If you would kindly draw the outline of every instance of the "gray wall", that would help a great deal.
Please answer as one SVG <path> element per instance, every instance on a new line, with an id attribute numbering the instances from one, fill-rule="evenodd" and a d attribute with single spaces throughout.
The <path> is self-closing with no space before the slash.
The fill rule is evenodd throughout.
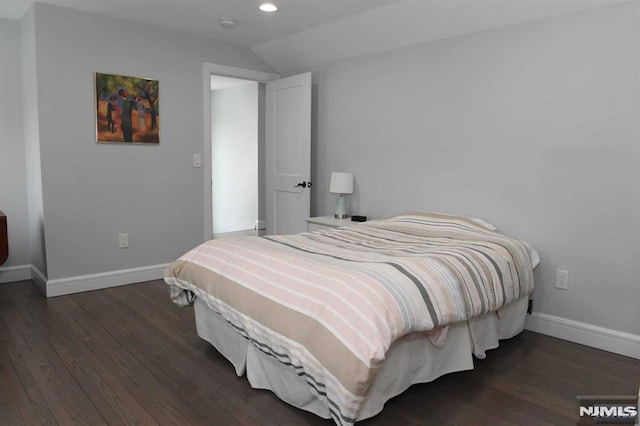
<path id="1" fill-rule="evenodd" d="M 266 225 L 266 178 L 265 161 L 266 163 L 265 140 L 266 135 L 265 124 L 266 84 L 260 82 L 258 85 L 258 186 L 259 200 L 258 204 L 259 208 L 259 220 L 265 224 L 259 224 L 264 228 Z"/>
<path id="2" fill-rule="evenodd" d="M 0 18 L 0 209 L 8 216 L 9 258 L 3 267 L 31 264 L 31 258 L 28 234 L 29 227 L 27 204 L 27 193 L 22 113 L 22 87 L 20 45 L 20 22 Z"/>
<path id="3" fill-rule="evenodd" d="M 374 55 L 331 63 L 314 69 L 313 180 L 315 184 L 313 214 L 331 214 L 336 198 L 327 192 L 331 171 L 347 171 L 355 173 L 356 185 L 350 212 L 376 217 L 417 210 L 449 212 L 477 216 L 496 224 L 505 234 L 527 240 L 539 250 L 543 261 L 536 273 L 534 311 L 640 335 L 639 287 L 640 229 L 637 222 L 640 213 L 639 74 L 638 6 L 636 2 L 553 19 L 462 36 Z M 556 268 L 570 270 L 569 292 L 553 288 Z"/>
<path id="4" fill-rule="evenodd" d="M 221 233 L 252 229 L 258 219 L 258 102 L 258 82 L 248 82 L 247 84 L 213 91 L 211 96 L 212 130 L 212 197 L 213 233 Z"/>
<path id="5" fill-rule="evenodd" d="M 44 217 L 48 278 L 55 279 L 170 262 L 202 241 L 204 237 L 203 196 L 203 168 L 192 168 L 192 155 L 204 151 L 202 65 L 206 62 L 265 71 L 272 71 L 248 49 L 67 9 L 41 4 L 35 4 L 39 130 L 42 170 Z M 95 143 L 93 75 L 95 71 L 159 79 L 160 90 L 160 144 L 156 146 L 127 146 Z M 129 249 L 118 249 L 118 233 L 129 233 Z"/>
<path id="6" fill-rule="evenodd" d="M 31 253 L 31 264 L 39 271 L 46 276 L 48 271 L 46 258 L 43 213 L 43 196 L 41 162 L 38 99 L 38 88 L 36 46 L 36 20 L 34 6 L 26 14 L 21 22 L 21 57 L 23 100 L 24 149 L 26 161 L 29 228 L 29 241 Z"/>

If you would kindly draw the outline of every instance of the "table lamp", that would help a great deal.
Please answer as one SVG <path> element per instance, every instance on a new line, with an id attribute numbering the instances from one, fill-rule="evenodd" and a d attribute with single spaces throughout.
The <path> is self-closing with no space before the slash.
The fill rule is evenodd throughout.
<path id="1" fill-rule="evenodd" d="M 334 216 L 336 218 L 342 219 L 347 218 L 344 195 L 353 193 L 353 173 L 331 172 L 330 193 L 338 194 L 336 209 Z"/>

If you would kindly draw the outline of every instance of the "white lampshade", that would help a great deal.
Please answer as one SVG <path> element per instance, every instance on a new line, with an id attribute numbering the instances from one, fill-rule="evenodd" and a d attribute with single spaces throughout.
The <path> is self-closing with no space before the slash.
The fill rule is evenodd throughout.
<path id="1" fill-rule="evenodd" d="M 343 194 L 353 194 L 353 173 L 332 172 L 330 186 L 330 193 Z"/>

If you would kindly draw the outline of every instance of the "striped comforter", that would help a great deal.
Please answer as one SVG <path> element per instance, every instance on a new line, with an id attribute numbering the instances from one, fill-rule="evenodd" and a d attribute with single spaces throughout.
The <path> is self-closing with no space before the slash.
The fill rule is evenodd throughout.
<path id="1" fill-rule="evenodd" d="M 430 213 L 407 215 L 345 227 L 295 235 L 260 237 L 231 237 L 212 240 L 190 251 L 166 269 L 165 276 L 173 301 L 180 305 L 186 305 L 192 292 L 206 303 L 260 350 L 294 369 L 307 381 L 310 391 L 326 402 L 337 424 L 354 424 L 372 382 L 391 344 L 408 333 L 433 331 L 452 323 L 497 310 L 507 303 L 529 295 L 533 288 L 533 273 L 527 248 L 520 242 L 492 231 L 465 217 Z"/>

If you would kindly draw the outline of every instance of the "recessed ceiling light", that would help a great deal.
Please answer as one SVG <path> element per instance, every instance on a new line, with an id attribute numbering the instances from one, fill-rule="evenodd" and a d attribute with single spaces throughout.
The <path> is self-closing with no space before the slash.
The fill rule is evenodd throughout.
<path id="1" fill-rule="evenodd" d="M 262 3 L 261 5 L 260 3 L 259 9 L 264 12 L 274 12 L 278 10 L 277 6 L 271 3 Z"/>

